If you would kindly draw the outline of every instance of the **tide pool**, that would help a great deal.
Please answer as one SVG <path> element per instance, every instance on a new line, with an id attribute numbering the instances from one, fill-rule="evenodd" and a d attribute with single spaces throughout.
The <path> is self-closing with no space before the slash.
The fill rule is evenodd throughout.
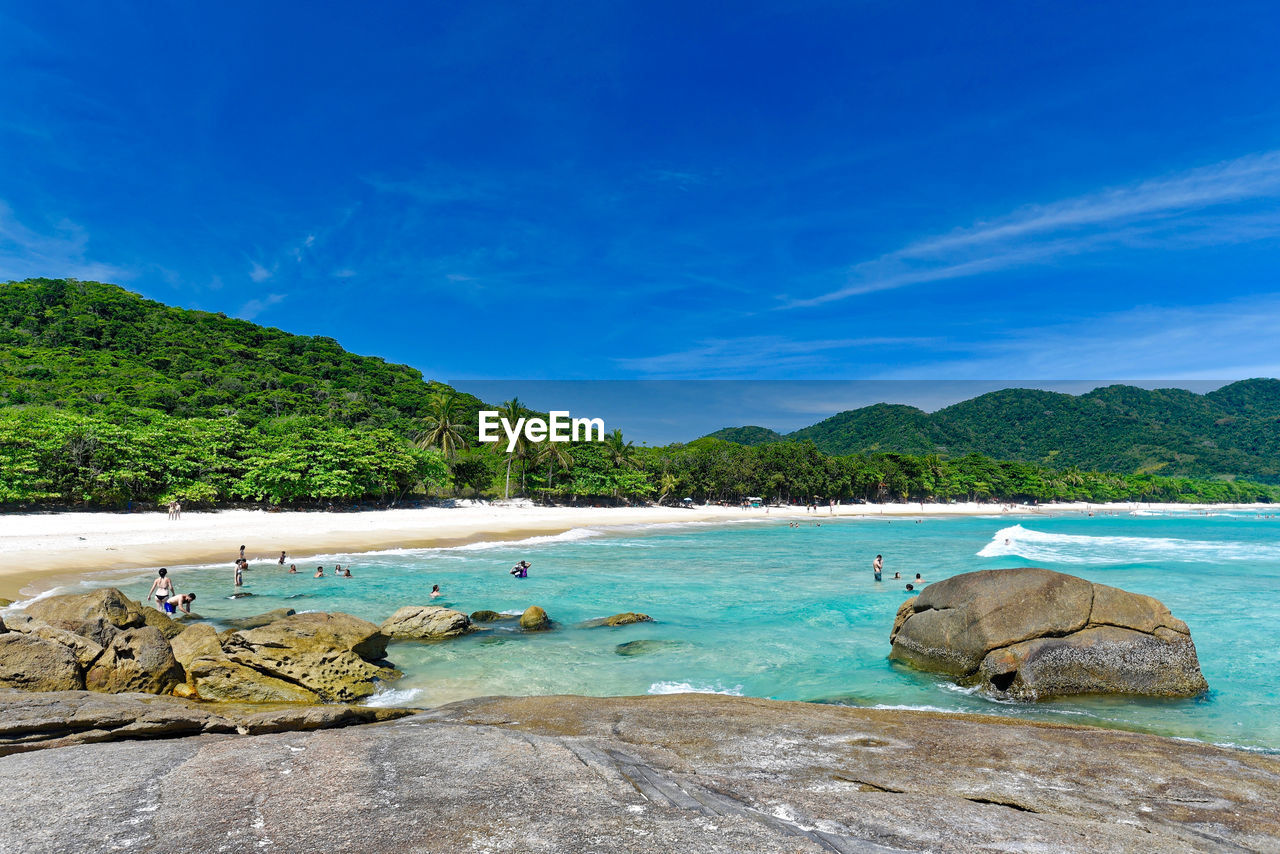
<path id="1" fill-rule="evenodd" d="M 833 519 L 818 514 L 792 528 L 784 521 L 673 525 L 603 531 L 585 529 L 513 543 L 476 544 L 459 548 L 328 556 L 299 563 L 299 575 L 290 575 L 269 556 L 282 547 L 303 550 L 305 543 L 251 544 L 245 599 L 231 600 L 233 546 L 223 567 L 171 567 L 179 591 L 198 593 L 196 612 L 216 622 L 280 608 L 347 612 L 378 623 L 406 604 L 440 604 L 466 612 L 486 609 L 516 613 L 533 604 L 544 607 L 558 626 L 553 632 L 526 635 L 505 624 L 459 639 L 438 643 L 394 642 L 388 657 L 406 676 L 380 690 L 375 703 L 424 706 L 492 694 L 629 695 L 683 691 L 717 692 L 768 698 L 980 713 L 1126 728 L 1280 753 L 1280 520 L 1254 512 L 1145 514 L 955 518 Z M 1194 700 L 1085 699 L 1026 705 L 994 702 L 935 677 L 888 663 L 888 635 L 907 583 L 919 571 L 927 582 L 977 569 L 1038 565 L 1158 598 L 1190 626 L 1211 692 Z M 657 622 L 614 628 L 583 628 L 580 623 L 623 611 L 647 612 Z M 136 599 L 146 594 L 153 572 L 124 581 L 98 578 L 85 583 L 114 583 Z M 870 566 L 876 553 L 884 554 L 886 581 L 875 583 Z M 520 558 L 533 564 L 527 579 L 514 579 L 507 571 Z M 332 578 L 334 562 L 352 567 L 352 579 Z M 433 603 L 427 596 L 436 583 L 445 595 Z M 325 566 L 326 578 L 312 579 L 317 563 Z"/>

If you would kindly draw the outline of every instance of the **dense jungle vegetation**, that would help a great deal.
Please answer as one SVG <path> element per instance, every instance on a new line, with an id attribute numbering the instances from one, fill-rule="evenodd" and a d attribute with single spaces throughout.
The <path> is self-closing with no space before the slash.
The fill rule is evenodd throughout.
<path id="1" fill-rule="evenodd" d="M 405 366 L 347 353 L 333 339 L 295 335 L 217 314 L 168 307 L 109 284 L 62 279 L 36 279 L 0 285 L 0 505 L 123 507 L 175 500 L 203 506 L 243 501 L 322 506 L 452 495 L 499 497 L 514 495 L 583 502 L 706 500 L 736 502 L 753 495 L 776 501 L 1011 500 L 1270 501 L 1280 499 L 1280 488 L 1230 478 L 1157 477 L 1117 450 L 1111 473 L 1075 466 L 1076 444 L 1098 444 L 1067 423 L 1041 435 L 1032 425 L 1045 406 L 1067 406 L 1046 392 L 999 392 L 966 402 L 987 415 L 969 418 L 970 436 L 1005 433 L 1001 454 L 939 453 L 936 443 L 887 441 L 892 424 L 908 422 L 926 433 L 933 417 L 909 407 L 872 407 L 874 417 L 846 418 L 848 412 L 787 438 L 755 427 L 732 435 L 658 448 L 636 447 L 616 431 L 600 443 L 491 445 L 476 447 L 476 412 L 498 407 L 512 419 L 531 413 L 515 399 L 493 408 Z M 1250 446 L 1254 455 L 1238 469 L 1267 477 L 1276 470 L 1271 452 L 1280 405 L 1270 381 L 1250 381 L 1203 396 L 1160 391 L 1172 420 L 1193 404 L 1185 397 L 1211 399 L 1216 413 L 1230 409 L 1239 436 L 1271 431 Z M 1086 406 L 1129 406 L 1130 422 L 1150 421 L 1146 391 L 1116 387 L 1099 390 Z M 842 442 L 863 448 L 856 452 L 826 450 Z M 1204 427 L 1201 417 L 1184 430 Z"/>

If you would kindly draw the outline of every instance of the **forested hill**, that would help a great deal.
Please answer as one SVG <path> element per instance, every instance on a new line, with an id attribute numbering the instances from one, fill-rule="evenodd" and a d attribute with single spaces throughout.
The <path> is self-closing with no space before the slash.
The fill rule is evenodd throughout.
<path id="1" fill-rule="evenodd" d="M 775 431 L 767 428 L 756 426 L 745 426 L 733 428 L 728 427 L 714 432 L 703 438 L 718 439 L 748 446 L 760 445 L 783 440 L 783 436 Z"/>
<path id="2" fill-rule="evenodd" d="M 1057 469 L 1073 466 L 1090 470 L 1200 477 L 1241 477 L 1273 483 L 1280 482 L 1280 379 L 1254 379 L 1237 382 L 1203 395 L 1179 389 L 1148 390 L 1116 384 L 1078 396 L 1037 390 L 1011 389 L 993 392 L 929 413 L 910 406 L 880 404 L 844 412 L 783 437 L 760 428 L 726 429 L 711 435 L 747 445 L 767 441 L 811 439 L 824 453 L 841 454 L 864 452 L 933 453 L 954 457 L 975 452 L 992 458 L 1040 463 Z"/>
<path id="3" fill-rule="evenodd" d="M 351 427 L 385 427 L 407 434 L 426 411 L 432 395 L 448 387 L 424 380 L 419 370 L 347 352 L 331 338 L 296 335 L 218 314 L 166 306 L 111 284 L 61 279 L 35 279 L 0 284 L 0 406 L 25 404 L 46 405 L 121 421 L 137 410 L 159 411 L 180 418 L 217 418 L 234 415 L 245 425 L 287 416 L 318 416 L 330 423 Z M 482 402 L 461 394 L 459 410 L 473 417 Z"/>

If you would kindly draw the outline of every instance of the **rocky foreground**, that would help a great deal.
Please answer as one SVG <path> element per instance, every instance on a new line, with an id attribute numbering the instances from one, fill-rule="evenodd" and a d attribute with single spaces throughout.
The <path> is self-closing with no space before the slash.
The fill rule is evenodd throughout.
<path id="1" fill-rule="evenodd" d="M 1135 852 L 1280 851 L 1280 759 L 1133 733 L 1017 722 L 997 718 L 858 709 L 705 695 L 607 699 L 565 697 L 480 699 L 389 722 L 343 729 L 244 736 L 227 734 L 69 746 L 0 757 L 0 852 L 318 852 L 620 852 L 1130 851 Z"/>

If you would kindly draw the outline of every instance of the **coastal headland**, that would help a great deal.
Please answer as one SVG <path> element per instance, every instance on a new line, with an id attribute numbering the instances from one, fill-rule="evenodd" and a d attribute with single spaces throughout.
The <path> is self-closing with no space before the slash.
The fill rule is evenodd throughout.
<path id="1" fill-rule="evenodd" d="M 156 567 L 230 562 L 239 544 L 249 544 L 248 557 L 256 562 L 277 560 L 281 549 L 298 562 L 319 554 L 347 554 L 391 549 L 444 548 L 482 541 L 499 541 L 558 534 L 576 528 L 606 528 L 698 522 L 708 523 L 800 518 L 920 517 L 1030 515 L 1057 512 L 1127 512 L 1135 509 L 1189 512 L 1256 505 L 1124 504 L 1105 505 L 1078 503 L 1031 505 L 964 502 L 928 503 L 843 504 L 809 513 L 803 506 L 746 509 L 714 505 L 621 507 L 546 507 L 516 501 L 485 503 L 459 502 L 457 506 L 334 512 L 227 510 L 215 512 L 184 512 L 180 521 L 169 520 L 163 512 L 131 513 L 85 512 L 0 514 L 0 548 L 7 557 L 0 569 L 0 596 L 17 600 L 94 573 Z"/>

